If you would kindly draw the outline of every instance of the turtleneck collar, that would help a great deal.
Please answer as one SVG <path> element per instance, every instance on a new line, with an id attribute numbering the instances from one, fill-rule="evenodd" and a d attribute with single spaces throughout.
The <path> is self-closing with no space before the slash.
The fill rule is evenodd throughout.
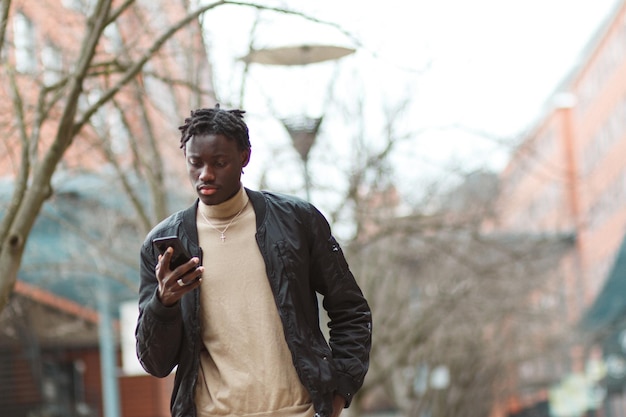
<path id="1" fill-rule="evenodd" d="M 198 206 L 198 210 L 208 218 L 221 219 L 232 217 L 242 210 L 245 205 L 247 204 L 249 199 L 242 185 L 239 190 L 235 195 L 225 202 L 215 205 L 206 205 L 200 200 Z"/>

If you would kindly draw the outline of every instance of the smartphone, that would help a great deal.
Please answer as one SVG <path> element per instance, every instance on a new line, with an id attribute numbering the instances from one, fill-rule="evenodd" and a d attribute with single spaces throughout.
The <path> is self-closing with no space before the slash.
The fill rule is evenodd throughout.
<path id="1" fill-rule="evenodd" d="M 177 267 L 185 263 L 191 259 L 191 256 L 184 246 L 182 244 L 180 240 L 177 236 L 168 236 L 153 239 L 152 244 L 153 242 L 154 247 L 158 250 L 160 254 L 164 254 L 168 247 L 172 247 L 174 251 L 170 263 L 170 270 L 173 270 Z"/>

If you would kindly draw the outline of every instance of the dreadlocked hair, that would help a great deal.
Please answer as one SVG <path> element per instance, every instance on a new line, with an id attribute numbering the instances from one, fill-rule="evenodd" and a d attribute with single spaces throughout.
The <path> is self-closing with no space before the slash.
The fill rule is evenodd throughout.
<path id="1" fill-rule="evenodd" d="M 197 135 L 220 134 L 225 136 L 230 139 L 235 140 L 237 145 L 240 150 L 250 149 L 251 147 L 248 128 L 243 119 L 245 111 L 236 109 L 230 110 L 222 110 L 218 102 L 214 108 L 210 109 L 204 108 L 191 111 L 191 116 L 185 119 L 184 124 L 178 128 L 181 132 L 180 144 L 180 148 L 184 148 L 188 140 L 192 137 Z"/>

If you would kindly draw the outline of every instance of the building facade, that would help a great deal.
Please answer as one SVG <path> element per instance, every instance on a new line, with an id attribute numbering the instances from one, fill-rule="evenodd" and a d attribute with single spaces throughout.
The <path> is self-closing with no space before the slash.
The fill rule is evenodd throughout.
<path id="1" fill-rule="evenodd" d="M 596 369 L 592 382 L 595 398 L 589 404 L 581 405 L 579 416 L 591 410 L 603 409 L 611 416 L 626 416 L 626 410 L 609 412 L 622 394 L 606 390 L 606 349 L 602 347 L 604 336 L 598 336 L 598 325 L 593 328 L 584 325 L 589 315 L 606 307 L 607 302 L 621 302 L 606 299 L 607 286 L 613 281 L 626 281 L 626 271 L 619 271 L 621 248 L 626 232 L 626 2 L 618 1 L 615 8 L 590 42 L 581 57 L 578 65 L 564 81 L 553 96 L 549 106 L 530 131 L 525 134 L 502 175 L 502 192 L 499 203 L 499 222 L 496 227 L 505 230 L 530 230 L 538 232 L 573 232 L 576 236 L 576 247 L 562 260 L 558 273 L 550 278 L 556 291 L 546 296 L 551 298 L 550 302 L 557 305 L 555 322 L 571 328 L 573 333 L 581 329 L 581 337 L 564 347 L 562 363 L 549 366 L 536 362 L 526 373 L 526 379 L 545 373 L 556 375 L 551 385 L 522 391 L 511 399 L 510 415 L 523 415 L 523 410 L 531 410 L 539 404 L 550 404 L 552 415 L 561 415 L 561 404 L 556 399 L 560 387 L 574 376 L 589 376 L 590 368 Z M 626 309 L 617 305 L 613 319 L 618 319 L 626 314 Z"/>

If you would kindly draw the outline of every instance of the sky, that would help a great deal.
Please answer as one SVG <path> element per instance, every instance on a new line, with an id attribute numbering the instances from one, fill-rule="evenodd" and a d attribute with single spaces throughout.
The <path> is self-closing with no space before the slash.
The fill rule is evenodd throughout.
<path id="1" fill-rule="evenodd" d="M 399 132 L 413 138 L 398 149 L 395 159 L 402 172 L 401 186 L 407 190 L 424 176 L 446 175 L 453 167 L 463 166 L 465 170 L 488 168 L 498 171 L 505 166 L 509 152 L 524 131 L 533 125 L 564 78 L 572 71 L 585 47 L 605 19 L 621 0 L 388 0 L 381 2 L 358 0 L 318 0 L 314 2 L 265 1 L 270 5 L 296 9 L 340 27 L 315 24 L 298 17 L 262 13 L 255 29 L 254 44 L 257 49 L 304 44 L 329 44 L 354 48 L 357 52 L 335 62 L 290 68 L 252 64 L 247 75 L 243 106 L 248 111 L 253 140 L 253 155 L 282 164 L 282 168 L 298 173 L 292 161 L 277 156 L 279 148 L 290 145 L 285 133 L 261 121 L 291 112 L 324 114 L 321 104 L 330 96 L 341 109 L 350 107 L 349 103 L 360 103 L 368 134 L 374 143 L 384 133 L 384 110 L 406 104 L 396 127 Z M 219 100 L 239 104 L 243 66 L 239 58 L 248 52 L 252 27 L 258 15 L 253 11 L 225 5 L 206 14 L 207 37 L 214 66 L 216 88 Z M 355 128 L 348 121 L 325 114 L 323 129 L 314 149 L 323 161 L 324 150 L 339 146 L 339 152 L 350 152 L 347 138 Z M 254 136 L 261 137 L 267 151 L 256 151 Z M 262 175 L 251 166 L 252 175 Z"/>

